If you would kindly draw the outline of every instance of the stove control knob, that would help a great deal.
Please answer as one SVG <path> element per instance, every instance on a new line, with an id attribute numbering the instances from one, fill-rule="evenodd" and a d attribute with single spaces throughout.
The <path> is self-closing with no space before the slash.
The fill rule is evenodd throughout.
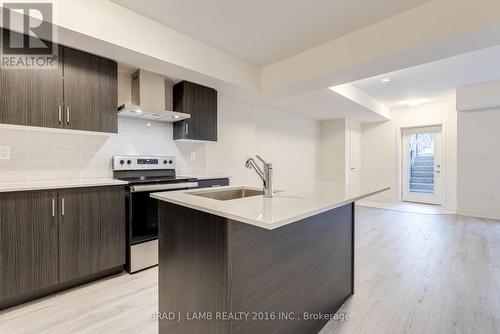
<path id="1" fill-rule="evenodd" d="M 166 160 L 164 160 L 163 163 L 166 164 L 169 162 Z"/>
<path id="2" fill-rule="evenodd" d="M 131 164 L 133 162 L 131 160 L 127 160 L 127 164 Z"/>
<path id="3" fill-rule="evenodd" d="M 120 160 L 119 164 L 120 163 L 122 165 L 126 162 L 124 160 Z"/>
<path id="4" fill-rule="evenodd" d="M 174 162 L 171 160 L 170 159 L 168 163 L 171 164 Z"/>

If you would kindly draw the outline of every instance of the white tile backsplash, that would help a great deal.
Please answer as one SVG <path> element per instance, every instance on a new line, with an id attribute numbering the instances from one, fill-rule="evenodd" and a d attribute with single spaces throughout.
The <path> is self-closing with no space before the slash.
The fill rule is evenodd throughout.
<path id="1" fill-rule="evenodd" d="M 27 140 L 28 138 L 28 130 L 19 128 L 13 128 L 7 127 L 0 130 L 0 140 Z"/>
<path id="2" fill-rule="evenodd" d="M 205 144 L 173 142 L 172 137 L 172 123 L 154 122 L 137 119 L 119 117 L 118 126 L 118 134 L 99 134 L 68 130 L 66 131 L 7 125 L 0 125 L 0 146 L 11 146 L 11 160 L 0 160 L 0 184 L 4 183 L 61 180 L 98 179 L 113 177 L 111 160 L 113 155 L 171 155 L 176 157 L 178 174 L 197 173 L 203 173 L 206 169 L 206 161 Z M 191 161 L 191 152 L 195 152 L 196 160 Z"/>
<path id="3" fill-rule="evenodd" d="M 71 142 L 76 143 L 80 142 L 81 136 L 79 133 L 74 133 L 58 131 L 53 132 L 47 129 L 33 128 L 28 131 L 28 140 L 33 141 L 38 141 L 61 142 Z"/>
<path id="4" fill-rule="evenodd" d="M 4 172 L 0 171 L 0 183 L 12 183 L 14 179 L 19 181 L 17 182 L 29 182 L 30 173 L 28 172 Z"/>
<path id="5" fill-rule="evenodd" d="M 10 146 L 12 150 L 21 151 L 31 151 L 44 150 L 53 151 L 56 147 L 55 143 L 51 142 L 33 141 L 27 140 L 14 140 L 1 138 L 0 134 L 0 142 L 4 145 Z M 6 129 L 0 128 L 0 133 Z"/>

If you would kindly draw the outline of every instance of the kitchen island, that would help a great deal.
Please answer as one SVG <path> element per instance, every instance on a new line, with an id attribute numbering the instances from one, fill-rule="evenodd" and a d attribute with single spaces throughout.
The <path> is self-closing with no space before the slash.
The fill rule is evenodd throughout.
<path id="1" fill-rule="evenodd" d="M 259 189 L 231 186 L 208 190 L 189 190 L 173 192 L 155 193 L 150 196 L 160 201 L 159 210 L 159 307 L 160 333 L 248 334 L 263 333 L 317 333 L 354 291 L 354 202 L 363 198 L 390 189 L 386 187 L 366 190 L 339 184 L 316 184 L 303 188 L 276 192 L 274 198 L 265 198 Z"/>

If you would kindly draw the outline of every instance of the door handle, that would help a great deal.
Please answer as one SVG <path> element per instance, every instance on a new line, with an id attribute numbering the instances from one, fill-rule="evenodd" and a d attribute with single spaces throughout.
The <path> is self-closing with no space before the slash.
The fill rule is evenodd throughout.
<path id="1" fill-rule="evenodd" d="M 188 135 L 189 135 L 189 125 L 186 121 L 185 126 L 185 134 Z"/>
<path id="2" fill-rule="evenodd" d="M 55 198 L 52 198 L 52 217 L 55 217 Z"/>
<path id="3" fill-rule="evenodd" d="M 61 200 L 61 215 L 64 216 L 65 214 L 65 200 L 63 197 Z"/>
<path id="4" fill-rule="evenodd" d="M 59 105 L 58 108 L 58 120 L 60 124 L 62 121 L 62 105 Z"/>
<path id="5" fill-rule="evenodd" d="M 66 122 L 68 124 L 70 124 L 70 109 L 69 105 L 66 109 L 66 115 L 67 113 Z"/>

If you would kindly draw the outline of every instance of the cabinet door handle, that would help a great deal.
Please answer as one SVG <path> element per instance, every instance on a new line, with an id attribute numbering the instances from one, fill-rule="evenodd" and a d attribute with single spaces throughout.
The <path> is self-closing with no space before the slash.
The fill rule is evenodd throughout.
<path id="1" fill-rule="evenodd" d="M 61 215 L 64 216 L 65 214 L 65 200 L 63 197 L 61 200 Z"/>
<path id="2" fill-rule="evenodd" d="M 62 121 L 62 105 L 59 105 L 58 108 L 58 120 L 60 124 Z"/>
<path id="3" fill-rule="evenodd" d="M 55 217 L 55 198 L 52 198 L 52 217 Z"/>
<path id="4" fill-rule="evenodd" d="M 69 105 L 66 109 L 66 115 L 67 113 L 66 118 L 66 123 L 69 124 L 70 124 L 70 108 Z"/>
<path id="5" fill-rule="evenodd" d="M 187 123 L 185 123 L 185 131 L 186 135 L 189 135 L 189 124 Z"/>

